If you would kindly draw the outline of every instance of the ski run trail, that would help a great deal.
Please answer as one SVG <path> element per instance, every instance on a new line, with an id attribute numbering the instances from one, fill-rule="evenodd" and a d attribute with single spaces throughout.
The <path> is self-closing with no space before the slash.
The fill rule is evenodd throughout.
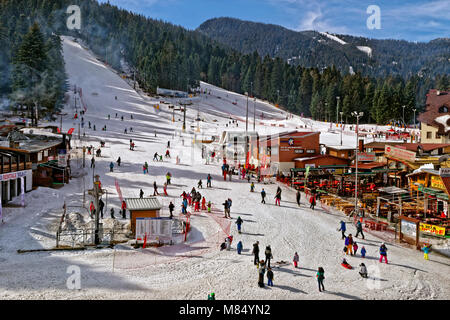
<path id="1" fill-rule="evenodd" d="M 295 192 L 283 185 L 281 206 L 273 205 L 277 184 L 256 184 L 255 192 L 251 194 L 249 183 L 234 176 L 232 181 L 223 181 L 219 162 L 206 165 L 198 150 L 191 147 L 192 138 L 179 136 L 183 118 L 178 110 L 174 123 L 167 104 L 136 91 L 112 69 L 102 63 L 89 51 L 69 37 L 64 37 L 64 54 L 69 82 L 82 88 L 82 96 L 87 106 L 85 117 L 85 145 L 99 146 L 100 139 L 106 142 L 101 158 L 96 158 L 95 173 L 100 175 L 103 187 L 108 190 L 108 208 L 104 216 L 109 219 L 109 208 L 114 207 L 116 218 L 121 222 L 120 205 L 114 182 L 116 178 L 125 197 L 139 197 L 140 188 L 144 189 L 144 197 L 153 194 L 153 182 L 157 181 L 161 193 L 167 170 L 172 173 L 172 184 L 168 188 L 169 197 L 157 196 L 164 207 L 160 215 L 168 216 L 168 201 L 174 201 L 176 217 L 180 214 L 182 191 L 189 192 L 201 178 L 205 187 L 199 191 L 213 203 L 214 212 L 192 215 L 192 228 L 186 243 L 158 248 L 134 249 L 125 244 L 97 250 L 36 252 L 19 254 L 18 249 L 54 248 L 56 230 L 64 201 L 70 206 L 81 206 L 83 195 L 83 178 L 75 178 L 60 189 L 39 188 L 25 195 L 26 208 L 4 208 L 4 224 L 0 225 L 0 299 L 206 299 L 208 293 L 215 292 L 218 299 L 448 299 L 450 295 L 449 259 L 431 252 L 429 261 L 425 261 L 421 252 L 387 242 L 389 264 L 379 263 L 378 249 L 382 240 L 366 233 L 365 240 L 355 238 L 360 248 L 364 245 L 367 251 L 365 260 L 359 256 L 345 256 L 354 269 L 349 271 L 340 265 L 343 255 L 343 241 L 338 230 L 340 220 L 347 218 L 337 212 L 326 212 L 318 205 L 315 211 L 310 210 L 303 193 L 300 209 L 295 202 Z M 187 128 L 196 127 L 197 112 L 203 120 L 200 126 L 201 132 L 213 134 L 225 130 L 245 130 L 246 97 L 201 82 L 202 88 L 210 90 L 211 94 L 201 94 L 187 110 Z M 340 132 L 328 132 L 329 124 L 294 117 L 286 121 L 286 113 L 258 99 L 256 129 L 261 135 L 297 129 L 321 131 L 321 143 L 339 144 Z M 289 263 L 274 268 L 274 287 L 258 288 L 258 271 L 253 264 L 252 246 L 255 241 L 260 242 L 260 260 L 264 255 L 265 246 L 270 245 L 273 253 L 272 266 L 282 260 Z M 79 119 L 74 120 L 73 90 L 70 101 L 65 110 L 69 115 L 63 118 L 64 131 L 75 127 L 72 143 L 73 148 L 81 145 L 77 138 Z M 79 266 L 81 274 L 81 289 L 71 291 L 66 284 L 70 275 L 67 271 L 69 266 Z M 231 251 L 218 250 L 228 228 L 234 236 Z M 167 141 L 171 141 L 171 158 L 160 162 L 152 162 L 154 152 L 165 154 Z M 319 292 L 315 275 L 319 266 L 325 269 L 325 292 Z M 231 221 L 224 219 L 222 201 L 232 198 Z M 92 169 L 87 155 L 85 184 L 87 189 L 92 188 Z M 355 147 L 355 135 L 347 129 L 344 135 L 344 145 Z M 362 279 L 358 272 L 361 261 L 365 263 L 369 271 L 369 279 Z M 123 164 L 109 173 L 109 163 L 120 156 Z M 253 100 L 249 98 L 249 130 L 253 128 Z M 237 234 L 235 221 L 239 215 L 243 219 L 242 234 Z M 300 255 L 299 268 L 295 269 L 291 263 L 295 251 Z M 230 117 L 238 119 L 239 127 L 226 127 Z M 260 204 L 260 192 L 263 187 L 267 193 L 266 204 Z M 241 239 L 244 249 L 241 255 L 236 254 L 236 245 Z M 206 188 L 206 175 L 212 174 L 212 188 Z M 356 234 L 355 226 L 347 222 L 347 233 Z M 149 174 L 143 174 L 142 165 L 146 160 L 149 164 Z M 129 151 L 129 138 L 136 142 L 135 151 Z M 80 166 L 80 160 L 72 159 L 73 171 Z M 88 121 L 96 125 L 96 131 L 88 129 Z M 123 129 L 131 127 L 133 132 L 125 134 Z M 181 159 L 181 164 L 175 164 L 177 154 Z M 163 99 L 176 104 L 176 99 Z M 87 205 L 92 199 L 87 195 Z M 81 211 L 89 221 L 86 211 Z M 100 130 L 106 124 L 107 131 Z M 264 120 L 259 116 L 264 111 Z"/>

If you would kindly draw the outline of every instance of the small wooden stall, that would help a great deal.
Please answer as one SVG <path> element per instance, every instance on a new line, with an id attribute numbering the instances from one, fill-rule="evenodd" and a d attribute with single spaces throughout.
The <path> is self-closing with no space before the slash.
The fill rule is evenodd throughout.
<path id="1" fill-rule="evenodd" d="M 420 220 L 408 217 L 402 215 L 400 216 L 399 217 L 400 223 L 399 234 L 399 238 L 401 242 L 405 242 L 416 246 L 417 249 L 420 249 L 419 236 L 419 232 L 420 232 L 419 228 Z"/>
<path id="2" fill-rule="evenodd" d="M 124 198 L 128 210 L 130 211 L 131 230 L 134 237 L 136 230 L 136 218 L 158 218 L 161 210 L 162 206 L 156 197 L 150 197 L 146 198 Z"/>

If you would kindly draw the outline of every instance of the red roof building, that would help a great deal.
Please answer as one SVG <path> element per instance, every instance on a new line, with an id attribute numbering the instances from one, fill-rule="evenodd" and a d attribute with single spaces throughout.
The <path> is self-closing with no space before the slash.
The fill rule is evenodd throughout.
<path id="1" fill-rule="evenodd" d="M 450 91 L 440 91 L 432 88 L 427 94 L 426 107 L 426 111 L 419 115 L 418 119 L 421 123 L 421 143 L 450 143 Z"/>

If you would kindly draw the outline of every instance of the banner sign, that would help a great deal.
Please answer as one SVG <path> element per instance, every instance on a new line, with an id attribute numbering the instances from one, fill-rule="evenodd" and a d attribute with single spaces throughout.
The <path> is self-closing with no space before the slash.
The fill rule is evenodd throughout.
<path id="1" fill-rule="evenodd" d="M 172 239 L 172 220 L 168 218 L 136 218 L 136 240 L 143 240 L 146 235 L 148 240 Z"/>
<path id="2" fill-rule="evenodd" d="M 31 173 L 31 170 L 23 170 L 25 171 L 21 171 L 10 173 L 0 174 L 0 181 L 6 181 L 15 179 L 19 178 L 24 177 L 28 174 L 26 173 Z"/>
<path id="3" fill-rule="evenodd" d="M 415 162 L 416 153 L 412 151 L 409 151 L 404 149 L 398 148 L 391 146 L 386 145 L 385 148 L 385 154 L 388 156 L 403 160 L 405 160 L 411 162 Z"/>
<path id="4" fill-rule="evenodd" d="M 442 190 L 445 190 L 445 186 L 440 176 L 431 176 L 431 187 L 434 188 Z"/>
<path id="5" fill-rule="evenodd" d="M 58 156 L 58 167 L 66 167 L 67 165 L 67 157 L 66 150 L 60 150 Z"/>
<path id="6" fill-rule="evenodd" d="M 438 236 L 445 236 L 446 230 L 446 228 L 444 227 L 437 226 L 428 224 L 420 223 L 419 227 L 421 232 L 427 233 Z"/>

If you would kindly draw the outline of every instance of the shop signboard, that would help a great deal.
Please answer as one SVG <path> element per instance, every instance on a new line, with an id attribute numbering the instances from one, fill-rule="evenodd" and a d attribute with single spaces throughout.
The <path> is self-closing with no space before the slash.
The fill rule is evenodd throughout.
<path id="1" fill-rule="evenodd" d="M 358 159 L 359 161 L 363 161 L 372 162 L 376 160 L 376 156 L 375 153 L 371 152 L 358 152 Z"/>
<path id="2" fill-rule="evenodd" d="M 431 187 L 434 188 L 442 190 L 445 190 L 445 186 L 440 177 L 441 176 L 431 176 Z"/>
<path id="3" fill-rule="evenodd" d="M 416 153 L 412 151 L 407 150 L 391 146 L 386 145 L 385 148 L 385 154 L 388 156 L 398 159 L 405 160 L 411 162 L 415 162 Z"/>
<path id="4" fill-rule="evenodd" d="M 420 223 L 419 227 L 421 232 L 430 234 L 438 236 L 445 236 L 446 230 L 446 228 L 429 224 L 421 223 Z"/>
<path id="5" fill-rule="evenodd" d="M 60 150 L 60 151 L 58 155 L 58 166 L 61 167 L 66 167 L 67 165 L 67 157 L 66 150 Z"/>
<path id="6" fill-rule="evenodd" d="M 450 177 L 450 168 L 440 168 L 439 171 L 439 175 L 442 177 Z"/>

